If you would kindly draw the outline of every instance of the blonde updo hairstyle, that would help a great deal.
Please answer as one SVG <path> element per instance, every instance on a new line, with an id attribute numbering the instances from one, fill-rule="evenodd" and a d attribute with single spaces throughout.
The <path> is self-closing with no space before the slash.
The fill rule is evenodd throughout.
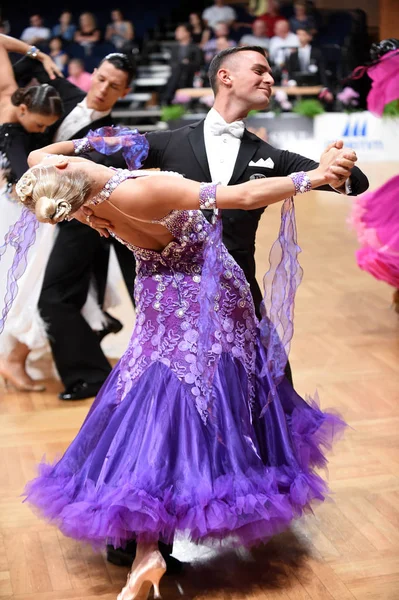
<path id="1" fill-rule="evenodd" d="M 20 201 L 30 210 L 35 213 L 36 218 L 41 222 L 56 224 L 64 220 L 67 216 L 71 215 L 79 209 L 89 197 L 90 187 L 90 181 L 86 174 L 80 171 L 68 171 L 60 170 L 50 164 L 46 166 L 35 166 L 28 170 L 21 178 L 17 184 L 16 188 Z"/>

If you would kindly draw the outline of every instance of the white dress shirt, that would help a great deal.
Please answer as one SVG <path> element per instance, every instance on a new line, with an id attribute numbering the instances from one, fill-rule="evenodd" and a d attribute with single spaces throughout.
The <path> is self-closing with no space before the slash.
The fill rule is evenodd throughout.
<path id="1" fill-rule="evenodd" d="M 76 133 L 93 122 L 110 114 L 111 110 L 105 111 L 98 111 L 88 108 L 85 97 L 82 102 L 78 103 L 74 109 L 67 115 L 58 128 L 54 136 L 53 142 L 69 140 L 73 138 Z"/>
<path id="2" fill-rule="evenodd" d="M 204 126 L 204 139 L 209 168 L 212 182 L 219 183 L 223 185 L 227 185 L 231 179 L 241 143 L 241 139 L 236 137 L 229 133 L 224 133 L 221 135 L 215 135 L 212 131 L 212 123 L 227 124 L 221 115 L 212 107 L 205 119 Z"/>

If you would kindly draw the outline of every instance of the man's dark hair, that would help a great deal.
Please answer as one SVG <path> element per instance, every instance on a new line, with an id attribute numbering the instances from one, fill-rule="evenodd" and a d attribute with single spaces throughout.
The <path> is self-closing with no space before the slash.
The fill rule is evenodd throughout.
<path id="1" fill-rule="evenodd" d="M 218 88 L 217 79 L 217 75 L 218 71 L 222 66 L 225 60 L 231 56 L 239 53 L 248 51 L 257 52 L 263 56 L 263 57 L 267 58 L 266 54 L 265 49 L 259 46 L 242 46 L 225 49 L 218 53 L 212 60 L 209 67 L 208 72 L 208 76 L 212 90 L 216 96 Z"/>
<path id="2" fill-rule="evenodd" d="M 123 53 L 115 52 L 107 55 L 102 59 L 99 65 L 100 66 L 106 61 L 112 64 L 115 68 L 120 70 L 126 73 L 128 77 L 128 86 L 135 77 L 136 73 L 136 67 L 135 62 L 133 58 Z"/>

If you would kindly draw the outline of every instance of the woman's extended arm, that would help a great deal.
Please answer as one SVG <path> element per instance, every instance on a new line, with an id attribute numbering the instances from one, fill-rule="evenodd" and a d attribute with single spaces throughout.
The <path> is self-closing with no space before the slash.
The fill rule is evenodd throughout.
<path id="1" fill-rule="evenodd" d="M 4 34 L 0 34 L 0 45 L 4 48 L 6 52 L 13 52 L 25 55 L 32 47 L 32 46 L 23 41 Z M 50 78 L 50 79 L 54 79 L 58 76 L 63 77 L 62 73 L 57 66 L 49 56 L 43 52 L 38 50 L 36 58 L 38 61 L 42 63 Z"/>
<path id="2" fill-rule="evenodd" d="M 32 167 L 38 164 L 49 154 L 70 156 L 74 155 L 75 151 L 75 146 L 73 141 L 60 141 L 38 149 L 33 151 L 29 154 L 28 161 L 29 167 Z"/>
<path id="3" fill-rule="evenodd" d="M 194 210 L 199 208 L 199 200 L 200 184 L 190 180 L 161 174 L 140 178 L 117 188 L 113 194 L 113 201 L 117 203 L 120 209 L 134 217 L 146 220 L 160 218 L 172 210 Z M 217 190 L 217 207 L 224 209 L 236 209 L 251 210 L 281 201 L 295 193 L 297 188 L 291 176 L 259 179 L 232 186 L 219 186 Z M 306 182 L 306 191 L 328 184 L 334 185 L 338 179 L 344 176 L 348 177 L 357 159 L 355 152 L 351 149 L 337 148 L 334 142 L 321 155 L 319 166 L 299 178 Z M 40 162 L 49 154 L 73 155 L 79 140 L 59 142 L 32 152 L 29 156 L 29 163 L 31 167 Z"/>
<path id="4" fill-rule="evenodd" d="M 6 96 L 11 96 L 18 87 L 14 77 L 13 70 L 6 50 L 0 42 L 0 100 Z"/>
<path id="5" fill-rule="evenodd" d="M 199 183 L 188 180 L 161 175 L 143 178 L 136 182 L 136 191 L 134 195 L 134 203 L 129 199 L 124 200 L 122 194 L 118 194 L 118 200 L 124 203 L 124 210 L 128 213 L 128 206 L 125 202 L 131 203 L 130 215 L 140 218 L 157 218 L 166 214 L 173 209 L 184 210 L 199 209 Z M 218 186 L 216 194 L 217 207 L 221 209 L 234 209 L 251 210 L 266 206 L 283 200 L 295 194 L 296 186 L 291 176 L 281 177 L 263 178 L 232 186 Z M 357 158 L 353 150 L 349 149 L 338 149 L 331 144 L 321 156 L 319 166 L 315 169 L 307 172 L 305 180 L 309 183 L 309 189 L 314 189 L 326 184 L 333 184 L 344 175 L 349 176 Z"/>

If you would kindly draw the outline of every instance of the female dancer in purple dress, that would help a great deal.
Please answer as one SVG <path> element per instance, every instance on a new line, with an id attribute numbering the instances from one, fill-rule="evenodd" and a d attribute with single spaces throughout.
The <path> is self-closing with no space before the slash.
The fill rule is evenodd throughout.
<path id="1" fill-rule="evenodd" d="M 96 398 L 81 429 L 63 457 L 54 465 L 42 464 L 39 476 L 27 485 L 26 498 L 68 536 L 98 544 L 112 543 L 116 547 L 136 538 L 138 545 L 136 559 L 118 600 L 145 599 L 152 585 L 159 598 L 159 582 L 166 567 L 158 548 L 158 541 L 169 543 L 179 534 L 197 542 L 226 540 L 247 545 L 262 542 L 284 529 L 316 499 L 323 500 L 328 488 L 314 469 L 327 463 L 321 448 L 329 448 L 334 434 L 345 426 L 339 416 L 322 412 L 315 403 L 302 400 L 283 376 L 291 332 L 293 295 L 300 278 L 291 198 L 284 205 L 280 243 L 272 252 L 281 252 L 272 287 L 273 295 L 268 311 L 278 319 L 257 321 L 249 288 L 242 272 L 221 243 L 220 219 L 210 226 L 199 209 L 254 208 L 271 204 L 349 175 L 356 159 L 354 151 L 331 147 L 322 154 L 318 169 L 281 178 L 261 179 L 229 187 L 203 184 L 166 174 L 112 169 L 71 155 L 90 148 L 92 141 L 60 142 L 30 154 L 30 168 L 17 184 L 20 199 L 39 221 L 56 223 L 75 214 L 81 206 L 90 204 L 95 214 L 114 224 L 109 232 L 129 247 L 136 256 L 138 273 L 135 287 L 137 318 L 129 346 Z"/>

